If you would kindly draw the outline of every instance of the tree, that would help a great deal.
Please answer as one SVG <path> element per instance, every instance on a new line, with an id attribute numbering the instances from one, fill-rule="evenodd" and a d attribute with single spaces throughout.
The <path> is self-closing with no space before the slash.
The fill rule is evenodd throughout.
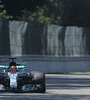
<path id="1" fill-rule="evenodd" d="M 6 9 L 8 15 L 9 15 L 13 16 L 12 20 L 20 20 L 34 22 L 41 23 L 45 23 L 52 24 L 50 23 L 61 25 L 66 25 L 64 26 L 68 25 L 71 26 L 69 25 L 80 26 L 90 26 L 90 0 L 2 0 L 3 4 L 4 5 L 5 5 L 4 9 Z"/>
<path id="2" fill-rule="evenodd" d="M 25 9 L 22 11 L 22 16 L 19 18 L 22 20 L 33 22 L 44 23 L 51 24 L 52 23 L 56 24 L 60 24 L 61 18 L 60 13 L 61 15 L 61 8 L 60 10 L 61 4 L 61 2 L 57 0 L 46 0 L 42 2 L 45 2 L 41 4 L 43 5 L 41 5 L 37 3 L 36 8 L 34 11 L 29 10 Z"/>
<path id="3" fill-rule="evenodd" d="M 62 24 L 60 25 L 65 25 L 80 26 L 90 26 L 90 5 L 89 7 L 90 3 L 90 0 L 73 0 L 75 1 L 71 0 L 62 0 L 62 4 L 63 4 L 62 8 L 62 12 L 61 16 L 62 20 L 61 18 Z"/>
<path id="4" fill-rule="evenodd" d="M 8 16 L 6 10 L 3 8 L 5 7 L 2 3 L 2 1 L 0 1 L 0 18 L 4 18 L 7 19 L 12 18 L 12 16 Z"/>
<path id="5" fill-rule="evenodd" d="M 4 5 L 2 5 L 2 1 L 0 1 L 0 17 L 6 17 L 6 10 L 4 9 Z"/>
<path id="6" fill-rule="evenodd" d="M 60 13 L 61 9 L 60 11 L 61 2 L 58 0 L 3 0 L 3 4 L 5 5 L 5 9 L 7 10 L 7 14 L 13 16 L 12 20 L 21 20 L 33 22 L 42 23 L 46 23 L 48 24 L 53 23 L 57 24 L 59 23 L 60 25 L 61 16 L 60 18 Z"/>

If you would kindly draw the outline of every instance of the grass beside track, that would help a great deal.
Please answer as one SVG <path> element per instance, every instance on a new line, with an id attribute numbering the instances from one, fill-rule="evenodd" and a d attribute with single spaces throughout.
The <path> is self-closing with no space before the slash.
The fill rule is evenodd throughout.
<path id="1" fill-rule="evenodd" d="M 85 71 L 87 72 L 58 72 L 52 73 L 54 72 L 50 73 L 45 73 L 48 74 L 75 74 L 86 73 L 90 73 L 90 71 Z"/>

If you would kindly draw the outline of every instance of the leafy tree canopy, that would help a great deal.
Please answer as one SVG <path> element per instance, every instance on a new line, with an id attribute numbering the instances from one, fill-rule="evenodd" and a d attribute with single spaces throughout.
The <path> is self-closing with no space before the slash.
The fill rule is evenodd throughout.
<path id="1" fill-rule="evenodd" d="M 4 9 L 5 5 L 2 4 L 2 1 L 0 1 L 0 18 L 3 18 L 8 19 L 13 17 L 9 16 L 8 17 L 6 10 Z"/>
<path id="2" fill-rule="evenodd" d="M 9 14 L 7 15 L 13 16 L 13 17 L 9 19 L 16 20 L 21 20 L 40 23 L 45 23 L 52 24 L 50 23 L 61 25 L 68 25 L 85 26 L 90 26 L 90 0 L 2 0 L 2 4 L 3 4 L 0 8 L 3 9 L 3 10 L 3 12 L 1 9 L 2 14 L 4 15 Z M 6 9 L 5 11 L 4 9 Z M 7 11 L 7 13 L 5 12 Z"/>

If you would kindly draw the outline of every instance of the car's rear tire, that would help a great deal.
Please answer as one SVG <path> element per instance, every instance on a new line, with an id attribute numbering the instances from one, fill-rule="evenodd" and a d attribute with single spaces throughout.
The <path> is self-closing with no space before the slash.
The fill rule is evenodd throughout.
<path id="1" fill-rule="evenodd" d="M 41 72 L 33 71 L 30 73 L 34 75 L 34 82 L 36 85 L 39 84 L 41 88 L 36 91 L 40 93 L 45 93 L 46 91 L 45 76 L 45 74 Z"/>

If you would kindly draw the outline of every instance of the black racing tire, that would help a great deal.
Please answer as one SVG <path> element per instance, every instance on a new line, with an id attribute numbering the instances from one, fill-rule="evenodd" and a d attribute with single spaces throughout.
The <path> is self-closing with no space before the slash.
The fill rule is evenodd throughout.
<path id="1" fill-rule="evenodd" d="M 36 71 L 32 71 L 31 74 L 33 74 L 35 79 L 35 83 L 34 81 L 35 84 L 40 84 L 41 88 L 39 89 L 38 90 L 39 93 L 45 93 L 46 91 L 45 76 L 45 74 L 41 72 Z"/>

